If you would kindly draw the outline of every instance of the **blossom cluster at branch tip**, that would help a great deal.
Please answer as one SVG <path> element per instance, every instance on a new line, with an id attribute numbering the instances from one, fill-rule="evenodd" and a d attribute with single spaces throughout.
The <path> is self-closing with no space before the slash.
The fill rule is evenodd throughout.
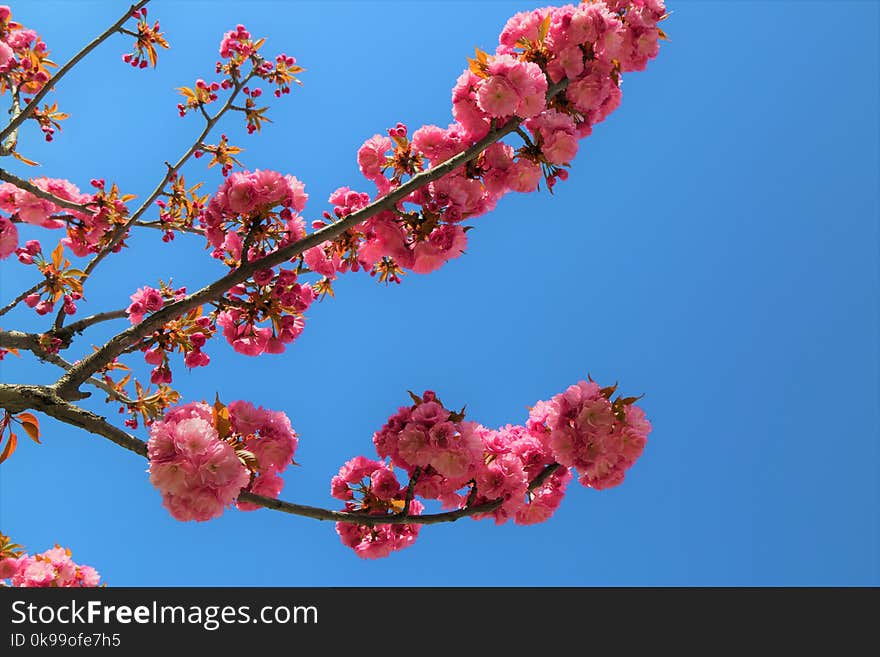
<path id="1" fill-rule="evenodd" d="M 285 413 L 255 407 L 248 402 L 236 401 L 226 406 L 218 402 L 212 407 L 205 403 L 189 403 L 168 410 L 163 419 L 151 425 L 148 449 L 150 481 L 162 492 L 163 504 L 175 519 L 183 521 L 204 521 L 220 516 L 225 508 L 233 504 L 243 489 L 276 498 L 283 486 L 283 479 L 279 476 L 293 460 L 299 439 Z M 257 509 L 256 505 L 240 502 L 237 508 L 247 511 Z"/>
<path id="2" fill-rule="evenodd" d="M 256 99 L 262 96 L 263 88 L 254 85 L 260 80 L 276 87 L 273 94 L 277 98 L 290 93 L 290 83 L 301 83 L 295 75 L 305 70 L 296 64 L 295 58 L 283 53 L 276 56 L 273 62 L 263 57 L 259 52 L 266 39 L 253 40 L 251 33 L 242 25 L 237 25 L 235 29 L 224 33 L 219 50 L 221 60 L 216 62 L 215 71 L 223 76 L 220 81 L 207 82 L 199 78 L 193 87 L 183 87 L 177 88 L 185 100 L 177 105 L 178 113 L 182 117 L 191 111 L 198 110 L 206 114 L 206 106 L 218 100 L 218 91 L 234 89 L 236 94 L 240 90 L 245 98 L 244 105 L 232 107 L 245 115 L 247 133 L 252 134 L 261 130 L 263 123 L 271 121 L 264 115 L 269 107 L 258 107 Z M 246 61 L 251 63 L 251 72 L 246 74 L 241 70 Z M 250 86 L 244 86 L 248 79 L 254 79 Z"/>
<path id="3" fill-rule="evenodd" d="M 464 411 L 453 412 L 445 408 L 432 390 L 420 396 L 412 395 L 414 405 L 401 407 L 372 438 L 378 455 L 389 463 L 360 456 L 346 462 L 331 482 L 331 495 L 345 502 L 345 511 L 373 515 L 402 514 L 408 492 L 427 500 L 438 500 L 446 510 L 474 510 L 468 514 L 475 519 L 492 518 L 498 525 L 511 520 L 522 526 L 548 520 L 560 505 L 574 468 L 584 486 L 599 490 L 617 486 L 644 449 L 651 427 L 633 397 L 612 399 L 617 385 L 603 388 L 591 380 L 582 381 L 547 401 L 536 402 L 525 425 L 509 425 L 493 430 L 464 419 Z M 387 524 L 353 528 L 340 521 L 336 526 L 342 542 L 362 558 L 382 557 L 412 544 L 417 534 L 417 525 Z M 395 470 L 408 474 L 409 483 L 402 487 Z M 415 498 L 409 508 L 424 509 Z"/>
<path id="4" fill-rule="evenodd" d="M 131 12 L 131 17 L 137 21 L 136 26 L 137 31 L 135 44 L 132 51 L 122 55 L 122 60 L 134 68 L 143 69 L 151 66 L 155 68 L 158 58 L 157 46 L 163 49 L 169 49 L 169 45 L 160 29 L 159 21 L 154 21 L 152 25 L 147 21 L 148 10 L 145 6 Z"/>
<path id="5" fill-rule="evenodd" d="M 12 13 L 8 5 L 0 5 L 0 94 L 4 94 L 8 90 L 20 96 L 19 103 L 28 103 L 31 95 L 42 90 L 51 77 L 49 69 L 57 66 L 49 57 L 48 47 L 34 30 L 26 28 L 21 24 L 12 20 Z M 50 105 L 46 104 L 41 108 L 35 107 L 28 118 L 37 122 L 47 142 L 52 141 L 56 130 L 61 130 L 60 122 L 69 116 L 58 110 L 57 104 Z"/>
<path id="6" fill-rule="evenodd" d="M 128 214 L 126 203 L 134 197 L 129 195 L 121 195 L 115 183 L 107 190 L 105 180 L 92 179 L 91 184 L 95 189 L 94 193 L 82 193 L 77 186 L 65 179 L 38 177 L 28 181 L 37 188 L 62 200 L 86 207 L 87 211 L 67 208 L 40 197 L 11 183 L 0 183 L 0 210 L 11 214 L 10 219 L 0 216 L 0 260 L 15 252 L 22 264 L 33 264 L 33 258 L 21 257 L 21 251 L 17 249 L 18 233 L 11 219 L 48 229 L 66 229 L 66 236 L 59 241 L 76 256 L 84 256 L 97 252 L 106 245 L 112 230 L 124 221 Z M 122 247 L 117 244 L 115 251 Z"/>
<path id="7" fill-rule="evenodd" d="M 97 587 L 100 583 L 100 574 L 92 567 L 75 563 L 71 558 L 71 551 L 57 545 L 41 553 L 33 555 L 22 553 L 12 556 L 0 557 L 0 586 L 4 580 L 12 587 Z"/>
<path id="8" fill-rule="evenodd" d="M 407 489 L 401 485 L 392 469 L 381 462 L 361 457 L 356 457 L 343 465 L 339 472 L 331 481 L 331 493 L 335 498 L 345 501 L 345 511 L 370 515 L 383 515 L 400 513 L 405 509 L 411 515 L 419 515 L 424 507 L 418 500 L 410 500 L 408 510 L 406 506 Z M 386 524 L 371 526 L 340 522 L 335 527 L 344 545 L 351 548 L 362 558 L 373 559 L 388 556 L 391 552 L 402 549 L 412 544 L 418 535 L 420 528 L 419 524 Z"/>

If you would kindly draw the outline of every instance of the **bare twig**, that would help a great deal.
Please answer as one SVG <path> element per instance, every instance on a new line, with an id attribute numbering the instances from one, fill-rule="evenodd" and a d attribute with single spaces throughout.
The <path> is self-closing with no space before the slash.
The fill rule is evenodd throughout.
<path id="1" fill-rule="evenodd" d="M 10 134 L 0 145 L 0 156 L 7 156 L 14 152 L 17 142 L 17 130 L 13 130 Z M 13 122 L 21 113 L 20 91 L 17 86 L 12 86 L 11 91 L 13 101 L 9 111 L 11 118 Z"/>
<path id="2" fill-rule="evenodd" d="M 422 472 L 421 467 L 417 466 L 410 477 L 408 485 L 403 508 L 400 513 L 401 517 L 407 517 L 409 514 L 411 504 L 414 494 L 415 486 L 418 478 Z"/>
<path id="3" fill-rule="evenodd" d="M 79 333 L 91 326 L 99 323 L 127 317 L 127 313 L 126 309 L 121 309 L 117 310 L 100 312 L 84 318 L 70 324 L 58 330 L 53 332 L 54 335 L 63 339 L 68 338 L 74 334 Z"/>
<path id="4" fill-rule="evenodd" d="M 135 4 L 131 5 L 126 11 L 121 18 L 100 35 L 94 39 L 62 66 L 32 99 L 18 115 L 12 119 L 8 125 L 0 132 L 0 142 L 4 142 L 32 113 L 47 94 L 71 69 L 99 45 L 118 30 L 131 16 L 132 12 L 146 5 L 149 0 L 140 0 Z"/>
<path id="5" fill-rule="evenodd" d="M 44 282 L 41 281 L 23 292 L 5 306 L 0 309 L 0 317 L 14 308 L 17 304 L 21 302 L 30 295 L 36 292 L 43 286 Z"/>
<path id="6" fill-rule="evenodd" d="M 161 230 L 163 231 L 172 230 L 170 231 L 184 232 L 203 236 L 205 232 L 201 229 L 196 227 L 180 226 L 167 226 L 160 221 L 136 221 L 133 225 L 137 227 L 141 227 Z"/>

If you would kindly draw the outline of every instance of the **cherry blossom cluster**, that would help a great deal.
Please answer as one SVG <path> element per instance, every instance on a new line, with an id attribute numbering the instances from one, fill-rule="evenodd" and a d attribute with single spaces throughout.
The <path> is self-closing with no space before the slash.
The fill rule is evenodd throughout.
<path id="1" fill-rule="evenodd" d="M 381 462 L 359 456 L 345 463 L 331 482 L 331 495 L 345 502 L 345 511 L 377 516 L 401 513 L 405 510 L 411 515 L 419 515 L 424 507 L 418 500 L 410 499 L 407 505 L 407 489 L 400 484 L 392 468 Z M 344 545 L 353 549 L 358 556 L 371 559 L 384 557 L 413 543 L 421 527 L 416 524 L 384 524 L 371 527 L 359 524 L 339 522 L 335 527 Z"/>
<path id="2" fill-rule="evenodd" d="M 145 339 L 142 349 L 145 362 L 154 366 L 151 376 L 151 384 L 166 384 L 172 382 L 172 373 L 168 358 L 169 353 L 177 351 L 183 354 L 185 367 L 192 368 L 207 366 L 210 362 L 210 357 L 201 349 L 216 331 L 214 320 L 210 316 L 202 315 L 201 306 L 193 310 L 167 322 Z M 130 321 L 134 325 L 143 321 L 145 315 L 162 309 L 166 302 L 173 302 L 184 298 L 187 292 L 185 287 L 174 288 L 160 281 L 160 289 L 147 286 L 140 288 L 130 296 L 131 303 L 126 310 Z"/>
<path id="3" fill-rule="evenodd" d="M 225 406 L 217 402 L 213 408 L 205 403 L 189 403 L 168 410 L 163 418 L 151 426 L 148 448 L 150 482 L 162 492 L 163 504 L 175 519 L 183 521 L 205 521 L 219 516 L 232 504 L 244 489 L 266 496 L 277 497 L 283 486 L 283 479 L 279 476 L 293 460 L 298 438 L 285 414 L 256 407 L 247 402 L 237 401 Z M 251 504 L 239 503 L 238 508 L 245 511 L 259 508 Z"/>
<path id="4" fill-rule="evenodd" d="M 132 52 L 123 54 L 122 60 L 133 67 L 142 69 L 148 66 L 156 66 L 158 56 L 156 46 L 166 49 L 170 47 L 160 30 L 159 21 L 154 21 L 152 25 L 147 20 L 148 12 L 146 6 L 132 11 L 131 17 L 137 21 L 136 26 L 137 31 L 135 44 Z"/>
<path id="5" fill-rule="evenodd" d="M 283 53 L 276 56 L 273 62 L 266 59 L 258 52 L 266 39 L 254 41 L 250 32 L 242 24 L 224 34 L 219 49 L 221 60 L 216 63 L 215 71 L 223 76 L 221 81 L 208 82 L 199 78 L 193 87 L 182 87 L 178 89 L 185 99 L 176 106 L 181 117 L 194 110 L 205 111 L 206 106 L 218 100 L 218 90 L 240 89 L 245 95 L 245 105 L 233 107 L 245 114 L 247 132 L 251 134 L 260 130 L 263 123 L 270 120 L 264 115 L 268 107 L 257 107 L 257 99 L 263 94 L 260 87 L 244 86 L 248 79 L 256 78 L 275 86 L 274 95 L 279 98 L 290 93 L 290 83 L 299 81 L 295 75 L 305 70 L 296 64 L 295 58 Z M 251 62 L 251 73 L 244 75 L 241 69 L 246 62 Z"/>
<path id="6" fill-rule="evenodd" d="M 539 401 L 532 409 L 526 426 L 509 425 L 493 430 L 464 419 L 464 412 L 447 410 L 432 390 L 419 397 L 412 394 L 414 405 L 400 408 L 372 438 L 378 455 L 389 463 L 358 457 L 347 462 L 331 482 L 331 495 L 346 502 L 347 512 L 386 515 L 403 513 L 405 500 L 410 498 L 410 509 L 415 502 L 413 495 L 429 500 L 439 500 L 446 510 L 465 510 L 474 508 L 473 519 L 493 518 L 498 525 L 512 519 L 516 524 L 527 525 L 547 521 L 559 506 L 574 469 L 585 487 L 603 489 L 618 485 L 644 449 L 651 428 L 642 409 L 634 405 L 636 398 L 612 398 L 617 386 L 601 388 L 593 380 L 580 382 L 547 401 Z M 382 525 L 352 528 L 341 522 L 336 526 L 343 543 L 365 558 L 383 557 L 414 542 L 417 527 L 408 525 Z M 402 486 L 395 474 L 394 467 L 408 474 L 408 484 Z"/>
<path id="7" fill-rule="evenodd" d="M 581 381 L 546 402 L 540 402 L 532 409 L 527 426 L 532 434 L 538 437 L 560 464 L 573 468 L 579 475 L 579 481 L 585 486 L 599 490 L 616 486 L 622 482 L 626 472 L 643 452 L 651 427 L 643 410 L 633 403 L 638 399 L 634 397 L 611 399 L 617 386 L 602 388 L 593 381 Z"/>
<path id="8" fill-rule="evenodd" d="M 16 248 L 15 253 L 22 264 L 34 264 L 44 277 L 44 281 L 37 291 L 26 296 L 23 301 L 29 307 L 33 308 L 38 315 L 44 315 L 52 311 L 57 301 L 62 300 L 63 313 L 70 316 L 77 311 L 76 301 L 82 298 L 82 288 L 81 279 L 83 272 L 71 266 L 70 261 L 64 257 L 63 245 L 59 243 L 48 258 L 44 257 L 39 240 L 28 240 L 23 247 Z"/>
<path id="9" fill-rule="evenodd" d="M 66 228 L 67 235 L 61 241 L 74 255 L 83 256 L 98 252 L 105 244 L 111 230 L 124 221 L 128 214 L 126 203 L 134 197 L 121 194 L 114 183 L 108 191 L 105 180 L 92 179 L 91 184 L 96 190 L 94 194 L 81 193 L 79 188 L 68 180 L 42 177 L 31 179 L 31 183 L 39 189 L 65 201 L 88 207 L 89 211 L 67 209 L 10 183 L 0 183 L 0 210 L 11 214 L 10 218 L 0 216 L 0 260 L 17 251 L 18 233 L 13 221 L 18 221 L 49 229 Z M 27 259 L 18 258 L 25 264 L 31 264 Z"/>
<path id="10" fill-rule="evenodd" d="M 49 58 L 49 52 L 46 45 L 34 30 L 24 28 L 21 24 L 12 20 L 12 12 L 8 6 L 0 4 L 0 93 L 5 93 L 8 89 L 17 94 L 35 94 L 43 88 L 51 76 L 48 69 L 56 65 Z M 38 121 L 47 141 L 51 141 L 55 130 L 59 126 L 57 121 L 67 117 L 57 111 L 57 106 L 45 106 L 43 110 L 38 110 L 33 118 Z M 27 102 L 30 98 L 24 97 L 20 101 Z"/>
<path id="11" fill-rule="evenodd" d="M 294 177 L 267 170 L 235 172 L 225 179 L 199 219 L 214 255 L 233 269 L 246 260 L 253 261 L 306 235 L 304 221 L 300 215 L 308 199 L 303 183 Z M 216 323 L 223 331 L 224 336 L 237 352 L 253 356 L 265 353 L 279 353 L 302 332 L 304 324 L 303 314 L 316 296 L 310 284 L 300 282 L 298 268 L 261 269 L 248 281 L 229 290 L 223 300 L 224 309 L 216 314 Z"/>
<path id="12" fill-rule="evenodd" d="M 57 546 L 36 555 L 22 554 L 0 558 L 0 580 L 13 587 L 95 587 L 100 585 L 100 574 L 90 566 L 77 564 L 71 558 L 70 550 Z"/>

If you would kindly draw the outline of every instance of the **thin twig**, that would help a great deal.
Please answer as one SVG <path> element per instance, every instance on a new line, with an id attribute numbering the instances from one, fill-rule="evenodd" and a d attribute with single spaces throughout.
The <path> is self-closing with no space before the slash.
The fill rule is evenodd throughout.
<path id="1" fill-rule="evenodd" d="M 137 227 L 141 227 L 161 230 L 164 231 L 172 231 L 189 233 L 203 236 L 204 234 L 203 230 L 199 228 L 186 226 L 166 226 L 162 221 L 136 221 L 133 225 Z"/>
<path id="2" fill-rule="evenodd" d="M 71 336 L 76 333 L 80 333 L 87 328 L 93 325 L 103 322 L 127 317 L 127 313 L 126 309 L 121 309 L 117 310 L 100 312 L 84 318 L 70 324 L 52 333 L 55 335 L 62 338 Z"/>
<path id="3" fill-rule="evenodd" d="M 0 142 L 4 142 L 8 136 L 14 132 L 32 113 L 47 94 L 74 66 L 105 40 L 114 33 L 129 19 L 134 11 L 146 5 L 149 0 L 141 0 L 127 9 L 123 16 L 99 36 L 94 39 L 75 55 L 55 73 L 25 107 L 0 133 Z"/>
<path id="4" fill-rule="evenodd" d="M 11 310 L 28 296 L 38 291 L 44 284 L 43 280 L 23 292 L 5 306 L 0 309 L 0 317 Z"/>
<path id="5" fill-rule="evenodd" d="M 403 508 L 399 514 L 403 517 L 407 517 L 409 514 L 411 503 L 414 496 L 415 485 L 422 471 L 420 467 L 417 466 L 414 470 L 410 478 L 408 485 Z"/>

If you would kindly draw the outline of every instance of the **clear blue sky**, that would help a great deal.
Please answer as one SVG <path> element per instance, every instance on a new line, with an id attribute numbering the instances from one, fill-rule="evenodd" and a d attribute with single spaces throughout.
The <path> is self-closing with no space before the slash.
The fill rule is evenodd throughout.
<path id="1" fill-rule="evenodd" d="M 301 436 L 297 467 L 286 473 L 285 499 L 330 506 L 329 479 L 346 459 L 372 452 L 371 435 L 413 390 L 436 389 L 449 406 L 467 405 L 469 417 L 490 426 L 524 421 L 527 407 L 587 375 L 639 395 L 654 427 L 645 453 L 619 488 L 599 492 L 573 486 L 554 519 L 527 528 L 467 520 L 424 529 L 414 548 L 368 563 L 341 546 L 332 525 L 266 511 L 230 512 L 210 523 L 178 523 L 164 510 L 145 473 L 146 462 L 102 439 L 45 419 L 43 446 L 27 442 L 0 469 L 0 528 L 35 552 L 60 542 L 116 585 L 880 585 L 878 450 L 878 3 L 869 2 L 671 2 L 670 39 L 646 72 L 626 75 L 622 107 L 583 143 L 568 180 L 554 194 L 509 195 L 470 232 L 469 253 L 431 276 L 411 276 L 389 289 L 352 274 L 338 284 L 337 298 L 312 307 L 304 336 L 281 357 L 246 358 L 217 341 L 209 344 L 213 367 L 188 373 L 180 366 L 174 379 L 187 400 L 244 398 L 288 413 Z M 321 215 L 328 193 L 342 184 L 373 191 L 357 172 L 355 153 L 362 140 L 401 121 L 412 127 L 450 122 L 450 89 L 476 45 L 491 50 L 508 15 L 534 5 L 524 2 L 414 3 L 156 2 L 149 5 L 173 45 L 154 70 L 134 72 L 119 60 L 129 41 L 120 37 L 103 46 L 60 85 L 55 98 L 72 115 L 53 145 L 43 145 L 33 129 L 22 135 L 20 151 L 43 164 L 44 175 L 70 178 L 85 190 L 91 177 L 105 177 L 143 198 L 200 127 L 198 117 L 177 118 L 175 87 L 211 78 L 220 36 L 238 22 L 268 39 L 266 51 L 293 54 L 306 69 L 303 85 L 269 111 L 274 122 L 260 136 L 246 137 L 234 119 L 223 126 L 250 168 L 275 168 L 307 182 L 309 218 Z M 122 307 L 136 287 L 162 277 L 195 288 L 221 271 L 194 236 L 167 247 L 146 233 L 124 255 L 110 259 L 87 291 L 87 311 Z M 37 2 L 14 3 L 15 18 L 39 30 L 60 62 L 115 19 L 120 2 Z M 9 358 L 0 365 L 3 382 L 51 381 L 56 370 Z M 7 260 L 0 267 L 3 301 L 34 281 L 30 270 Z M 3 317 L 3 328 L 38 328 L 30 312 Z M 185 175 L 214 189 L 219 179 L 196 162 Z"/>

